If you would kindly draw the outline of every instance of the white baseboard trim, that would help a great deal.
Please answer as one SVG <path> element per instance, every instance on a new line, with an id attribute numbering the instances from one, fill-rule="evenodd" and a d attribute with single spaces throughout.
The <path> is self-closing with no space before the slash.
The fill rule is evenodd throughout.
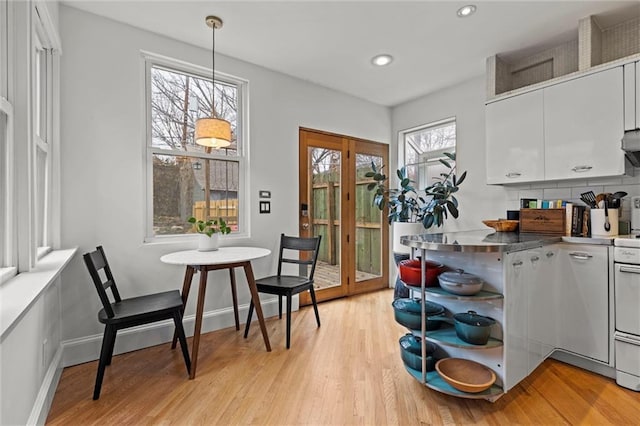
<path id="1" fill-rule="evenodd" d="M 132 351 L 168 342 L 172 339 L 174 330 L 173 321 L 169 320 L 123 330 L 118 333 L 114 350 L 114 355 Z M 62 342 L 63 352 L 63 366 L 66 367 L 100 359 L 99 356 L 103 335 L 97 334 Z M 208 332 L 235 326 L 232 306 L 214 311 L 204 312 L 201 333 Z M 264 317 L 268 318 L 278 314 L 278 305 L 277 298 L 262 300 L 261 304 L 263 311 Z M 195 322 L 195 315 L 190 315 L 183 318 L 186 336 L 192 336 Z M 241 327 L 245 323 L 249 304 L 239 305 L 239 316 Z M 298 310 L 298 298 L 294 296 L 292 310 Z M 257 321 L 257 317 L 254 312 L 253 321 Z"/>
<path id="2" fill-rule="evenodd" d="M 552 353 L 550 357 L 559 361 L 564 362 L 589 371 L 611 378 L 615 379 L 616 370 L 612 367 L 601 362 L 587 358 L 568 352 L 561 350 L 557 350 Z"/>
<path id="3" fill-rule="evenodd" d="M 62 365 L 63 353 L 63 348 L 60 344 L 49 366 L 45 375 L 26 424 L 29 425 L 44 425 L 46 421 L 55 393 L 63 369 Z"/>

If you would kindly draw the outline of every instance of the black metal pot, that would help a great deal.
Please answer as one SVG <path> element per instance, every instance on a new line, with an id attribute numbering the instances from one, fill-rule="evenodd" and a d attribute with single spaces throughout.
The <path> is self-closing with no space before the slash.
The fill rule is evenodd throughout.
<path id="1" fill-rule="evenodd" d="M 468 343 L 476 345 L 485 345 L 488 341 L 490 336 L 491 328 L 496 322 L 494 319 L 477 314 L 475 311 L 469 311 L 466 313 L 459 313 L 454 315 L 454 324 L 457 336 L 462 340 Z"/>
<path id="2" fill-rule="evenodd" d="M 419 299 L 404 298 L 400 298 L 393 301 L 392 305 L 394 309 L 394 314 L 396 322 L 412 330 L 421 330 L 421 305 Z M 426 330 L 430 331 L 438 329 L 441 324 L 436 318 L 444 316 L 445 308 L 437 303 L 425 301 L 425 312 L 427 316 L 426 321 Z"/>

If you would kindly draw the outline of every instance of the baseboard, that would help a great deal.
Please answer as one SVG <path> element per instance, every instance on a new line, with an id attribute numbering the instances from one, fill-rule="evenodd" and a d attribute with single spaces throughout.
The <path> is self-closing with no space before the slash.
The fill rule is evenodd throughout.
<path id="1" fill-rule="evenodd" d="M 552 353 L 550 357 L 559 361 L 567 363 L 575 366 L 610 378 L 615 379 L 615 374 L 616 372 L 614 368 L 601 362 L 587 358 L 568 352 L 561 350 L 557 350 Z"/>
<path id="2" fill-rule="evenodd" d="M 173 321 L 168 320 L 152 324 L 123 330 L 118 333 L 114 350 L 114 355 L 166 343 L 172 339 L 174 330 Z M 99 334 L 63 341 L 63 366 L 66 367 L 96 360 L 99 356 L 103 335 Z M 208 332 L 235 326 L 233 307 L 229 307 L 203 313 L 202 333 Z M 265 319 L 278 314 L 278 307 L 277 298 L 263 300 L 261 304 Z M 187 336 L 192 336 L 195 322 L 195 315 L 184 316 L 183 323 Z M 249 304 L 239 305 L 240 324 L 245 324 Z M 294 297 L 292 309 L 298 310 L 298 298 Z M 258 321 L 255 313 L 252 321 Z"/>
<path id="3" fill-rule="evenodd" d="M 44 425 L 46 421 L 55 393 L 62 371 L 63 348 L 60 344 L 55 354 L 44 377 L 40 388 L 26 424 L 29 425 Z"/>

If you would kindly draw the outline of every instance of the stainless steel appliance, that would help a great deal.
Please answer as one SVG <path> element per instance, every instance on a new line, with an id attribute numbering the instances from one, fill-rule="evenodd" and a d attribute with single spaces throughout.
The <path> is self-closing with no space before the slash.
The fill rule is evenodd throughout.
<path id="1" fill-rule="evenodd" d="M 615 332 L 614 336 L 615 352 L 616 382 L 620 385 L 636 391 L 640 391 L 640 237 L 639 222 L 637 218 L 631 227 L 635 226 L 634 234 L 614 239 L 614 278 L 615 300 Z M 640 205 L 636 210 L 640 214 Z M 638 199 L 640 204 L 640 197 L 633 197 Z"/>

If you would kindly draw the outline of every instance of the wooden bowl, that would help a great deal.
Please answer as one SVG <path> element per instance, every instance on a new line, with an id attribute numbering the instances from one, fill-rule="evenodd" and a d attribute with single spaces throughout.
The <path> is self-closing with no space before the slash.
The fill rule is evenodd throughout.
<path id="1" fill-rule="evenodd" d="M 496 375 L 491 369 L 477 362 L 465 359 L 457 358 L 445 358 L 438 361 L 435 366 L 436 370 L 443 379 L 454 388 L 464 392 L 473 393 L 479 393 L 491 387 L 496 380 Z"/>
<path id="2" fill-rule="evenodd" d="M 517 228 L 520 222 L 517 220 L 497 219 L 499 220 L 484 220 L 482 221 L 485 225 L 494 229 L 498 232 L 514 232 Z"/>

